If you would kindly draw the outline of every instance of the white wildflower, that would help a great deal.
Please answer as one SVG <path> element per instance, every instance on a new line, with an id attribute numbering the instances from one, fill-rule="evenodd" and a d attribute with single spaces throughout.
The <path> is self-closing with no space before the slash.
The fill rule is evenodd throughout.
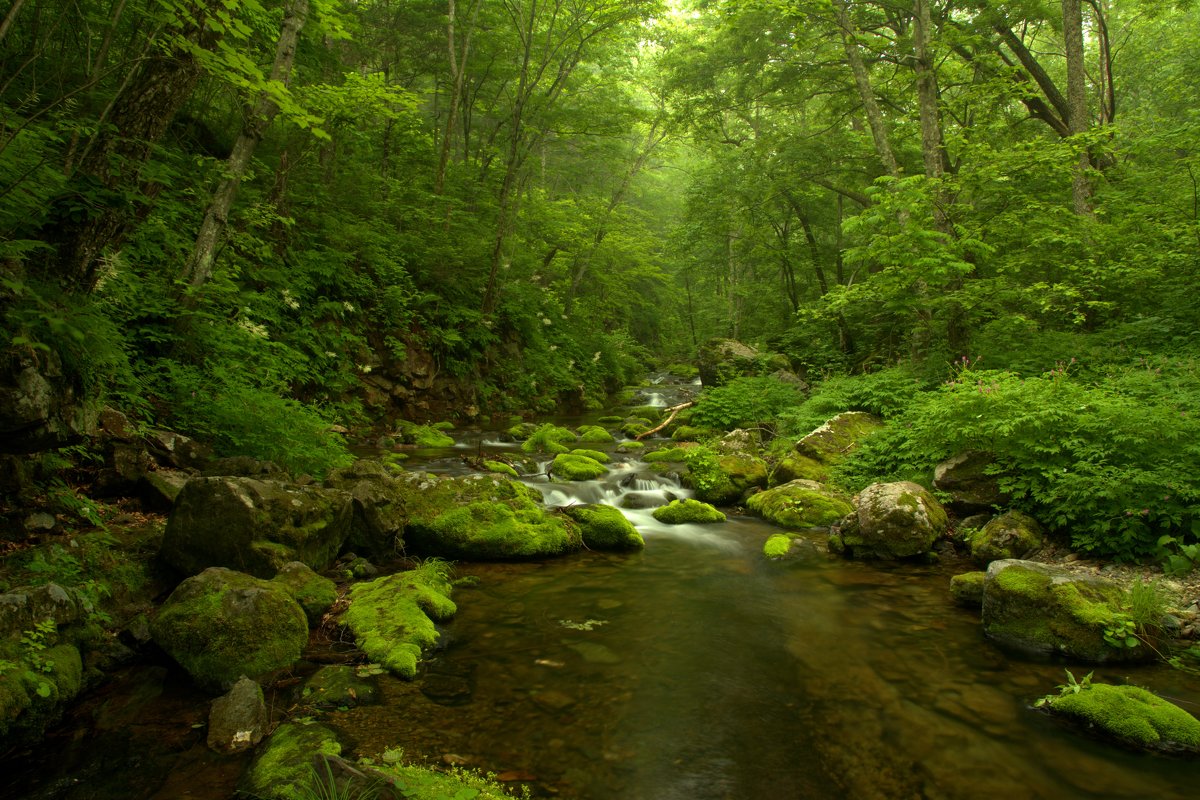
<path id="1" fill-rule="evenodd" d="M 592 357 L 593 362 L 599 361 L 602 355 L 600 351 L 598 351 L 594 353 L 593 358 Z"/>
<path id="2" fill-rule="evenodd" d="M 343 304 L 344 307 L 347 312 L 354 313 L 356 309 L 354 305 L 348 301 L 344 301 Z"/>
<path id="3" fill-rule="evenodd" d="M 548 326 L 552 324 L 552 322 L 549 318 L 545 317 L 544 316 L 541 320 L 544 326 Z"/>
<path id="4" fill-rule="evenodd" d="M 288 289 L 284 289 L 281 291 L 281 295 L 284 305 L 293 310 L 300 309 L 300 302 L 294 298 Z"/>
<path id="5" fill-rule="evenodd" d="M 239 318 L 237 321 L 238 326 L 252 335 L 262 338 L 268 338 L 268 331 L 265 325 L 255 323 L 245 318 Z"/>

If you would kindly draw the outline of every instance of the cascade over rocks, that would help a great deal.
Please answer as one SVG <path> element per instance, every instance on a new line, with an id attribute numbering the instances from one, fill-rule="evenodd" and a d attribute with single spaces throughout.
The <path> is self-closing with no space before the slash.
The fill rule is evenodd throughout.
<path id="1" fill-rule="evenodd" d="M 188 672 L 197 685 L 210 690 L 225 690 L 244 675 L 254 678 L 291 665 L 299 658 L 308 638 L 308 623 L 304 611 L 282 583 L 264 580 L 221 567 L 212 567 L 182 582 L 172 593 L 151 622 L 151 631 L 155 642 Z"/>
<path id="2" fill-rule="evenodd" d="M 297 560 L 318 571 L 332 564 L 350 533 L 353 511 L 349 495 L 339 490 L 238 477 L 195 477 L 185 484 L 168 519 L 160 555 L 172 567 L 189 576 L 209 567 L 223 566 L 269 579 L 286 563 Z"/>
<path id="3" fill-rule="evenodd" d="M 1154 651 L 1138 638 L 1132 647 L 1125 645 L 1123 633 L 1116 645 L 1106 642 L 1106 633 L 1120 630 L 1125 616 L 1120 612 L 1124 591 L 1117 583 L 1096 577 L 1078 575 L 1057 567 L 1036 562 L 1007 559 L 990 562 L 984 583 L 982 621 L 984 634 L 1002 646 L 1022 652 L 1044 655 L 1056 654 L 1091 663 L 1139 662 L 1154 659 Z"/>
<path id="4" fill-rule="evenodd" d="M 945 510 L 927 490 L 913 482 L 874 483 L 854 498 L 855 512 L 847 516 L 829 537 L 830 551 L 858 558 L 899 559 L 922 555 L 929 552 L 936 541 L 946 533 L 948 520 Z"/>

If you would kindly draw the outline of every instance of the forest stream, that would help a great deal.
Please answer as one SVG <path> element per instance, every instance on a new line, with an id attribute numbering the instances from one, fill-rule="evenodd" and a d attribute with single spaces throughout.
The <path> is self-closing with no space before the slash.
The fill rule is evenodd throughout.
<path id="1" fill-rule="evenodd" d="M 823 533 L 814 530 L 800 557 L 771 563 L 760 552 L 774 526 L 733 512 L 726 523 L 672 526 L 656 522 L 648 508 L 688 491 L 636 458 L 617 455 L 603 480 L 564 484 L 529 478 L 552 506 L 586 501 L 643 507 L 623 510 L 647 540 L 645 550 L 628 556 L 593 552 L 535 563 L 458 565 L 457 576 L 474 578 L 454 594 L 459 609 L 413 683 L 378 675 L 380 702 L 322 714 L 357 756 L 402 747 L 406 758 L 483 769 L 541 796 L 602 800 L 680 800 L 774 798 L 1192 798 L 1200 769 L 1195 762 L 1140 755 L 1086 738 L 1031 708 L 1033 701 L 1064 681 L 1064 667 L 1082 677 L 1090 668 L 1066 662 L 1036 662 L 1006 654 L 983 638 L 977 615 L 952 605 L 948 581 L 964 564 L 886 564 L 843 560 L 825 553 Z M 247 759 L 214 755 L 202 743 L 207 698 L 162 666 L 140 666 L 90 695 L 38 749 L 3 763 L 3 798 L 228 798 Z M 1200 708 L 1200 680 L 1164 666 L 1098 668 L 1097 679 L 1146 685 L 1194 712 Z M 515 448 L 485 434 L 452 452 L 428 453 L 425 469 L 462 473 L 464 450 L 501 452 Z M 286 714 L 294 699 L 277 687 L 274 712 Z"/>

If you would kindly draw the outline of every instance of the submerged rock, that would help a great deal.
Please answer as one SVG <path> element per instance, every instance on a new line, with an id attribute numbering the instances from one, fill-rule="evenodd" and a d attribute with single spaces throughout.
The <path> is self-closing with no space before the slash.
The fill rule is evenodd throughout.
<path id="1" fill-rule="evenodd" d="M 424 649 L 434 645 L 440 637 L 433 620 L 446 620 L 457 612 L 457 607 L 450 598 L 452 590 L 443 562 L 430 561 L 419 569 L 397 573 L 353 586 L 349 594 L 349 606 L 342 616 L 342 621 L 354 634 L 358 647 L 372 660 L 399 676 L 410 680 L 415 677 L 417 664 Z"/>
<path id="2" fill-rule="evenodd" d="M 1043 547 L 1043 533 L 1041 525 L 1034 518 L 1017 511 L 1011 511 L 990 520 L 968 540 L 972 558 L 977 564 L 984 565 L 994 560 L 1024 558 Z"/>
<path id="3" fill-rule="evenodd" d="M 955 603 L 961 607 L 974 609 L 978 611 L 982 606 L 986 573 L 982 571 L 974 571 L 952 576 L 950 584 L 950 592 Z"/>
<path id="4" fill-rule="evenodd" d="M 262 689 L 256 681 L 243 677 L 237 681 L 229 692 L 213 701 L 210 711 L 206 744 L 213 750 L 223 753 L 237 753 L 254 747 L 262 740 L 269 724 L 269 719 Z"/>
<path id="5" fill-rule="evenodd" d="M 579 525 L 584 545 L 593 550 L 634 550 L 644 548 L 645 542 L 642 536 L 628 519 L 616 507 L 598 504 L 568 505 L 562 511 Z"/>
<path id="6" fill-rule="evenodd" d="M 854 557 L 889 559 L 910 558 L 928 553 L 936 541 L 945 534 L 948 526 L 948 517 L 938 501 L 924 488 L 912 482 L 878 483 L 867 487 L 855 499 L 855 511 L 841 522 L 840 528 L 830 535 L 830 550 Z"/>
<path id="7" fill-rule="evenodd" d="M 692 499 L 678 499 L 671 501 L 668 505 L 655 508 L 652 514 L 656 520 L 668 524 L 711 523 L 726 521 L 726 515 L 711 505 Z"/>
<path id="8" fill-rule="evenodd" d="M 1200 755 L 1200 721 L 1183 709 L 1145 689 L 1128 685 L 1110 685 L 1085 681 L 1078 691 L 1069 691 L 1046 698 L 1041 707 L 1055 715 L 1070 719 L 1122 744 L 1140 749 L 1177 755 L 1181 754 Z"/>
<path id="9" fill-rule="evenodd" d="M 376 701 L 377 691 L 374 683 L 368 678 L 360 676 L 357 667 L 342 665 L 331 665 L 322 668 L 306 681 L 301 692 L 302 703 L 318 707 L 352 707 L 362 704 L 369 704 Z"/>
<path id="10" fill-rule="evenodd" d="M 775 524 L 794 529 L 828 527 L 853 512 L 853 507 L 847 498 L 815 481 L 798 479 L 777 487 L 752 495 L 747 501 L 747 508 Z"/>
<path id="11" fill-rule="evenodd" d="M 316 570 L 324 569 L 333 562 L 350 533 L 352 510 L 349 495 L 340 491 L 239 477 L 208 477 L 189 480 L 179 494 L 164 533 L 161 556 L 170 565 L 186 575 L 193 575 L 208 567 L 227 567 L 265 578 L 273 576 L 286 562 L 301 561 Z"/>
<path id="12" fill-rule="evenodd" d="M 1002 646 L 1027 653 L 1060 655 L 1091 663 L 1150 661 L 1156 653 L 1143 642 L 1127 633 L 1132 620 L 1120 609 L 1126 593 L 1117 583 L 1094 577 L 1077 575 L 1060 568 L 1035 562 L 1015 560 L 997 560 L 988 565 L 984 586 L 982 621 L 985 635 Z"/>
<path id="13" fill-rule="evenodd" d="M 292 664 L 299 658 L 308 638 L 308 623 L 304 612 L 282 584 L 214 566 L 182 582 L 172 593 L 151 623 L 151 631 L 155 642 L 184 668 L 197 684 L 209 690 L 225 690 L 242 676 L 257 677 Z"/>

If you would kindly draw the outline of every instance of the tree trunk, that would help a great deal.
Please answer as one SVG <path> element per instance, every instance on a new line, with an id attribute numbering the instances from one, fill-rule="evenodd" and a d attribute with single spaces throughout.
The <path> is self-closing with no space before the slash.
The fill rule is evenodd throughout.
<path id="1" fill-rule="evenodd" d="M 451 73 L 451 93 L 446 123 L 441 144 L 433 191 L 436 196 L 442 194 L 460 108 L 471 41 L 478 12 L 482 4 L 482 0 L 477 0 L 472 3 L 467 29 L 463 39 L 461 53 L 456 48 L 456 0 L 448 0 L 448 17 L 447 40 Z"/>
<path id="2" fill-rule="evenodd" d="M 845 53 L 865 112 L 877 154 L 887 174 L 894 177 L 899 176 L 900 170 L 892 149 L 879 105 L 875 98 L 866 66 L 859 51 L 854 27 L 850 19 L 846 0 L 832 0 Z"/>
<path id="3" fill-rule="evenodd" d="M 1063 28 L 1067 67 L 1067 122 L 1069 133 L 1074 136 L 1087 132 L 1088 126 L 1087 93 L 1081 4 L 1079 0 L 1062 0 Z M 1080 142 L 1080 152 L 1075 166 L 1072 187 L 1072 198 L 1075 214 L 1090 215 L 1092 191 L 1088 176 L 1090 161 L 1088 149 Z"/>
<path id="4" fill-rule="evenodd" d="M 2 42 L 25 1 L 26 0 L 14 0 L 8 11 L 0 23 L 0 42 Z"/>
<path id="5" fill-rule="evenodd" d="M 178 36 L 189 44 L 179 43 L 169 51 L 153 51 L 113 101 L 109 122 L 112 130 L 95 141 L 81 157 L 69 186 L 71 194 L 60 199 L 40 237 L 54 248 L 42 261 L 39 269 L 71 291 L 92 292 L 99 279 L 99 260 L 105 250 L 119 246 L 133 226 L 149 213 L 150 200 L 160 188 L 153 184 L 139 185 L 141 168 L 198 81 L 202 71 L 193 53 L 194 48 L 212 49 L 220 38 L 206 27 L 207 11 L 221 0 L 201 0 L 203 4 L 194 8 L 190 24 Z"/>
<path id="6" fill-rule="evenodd" d="M 930 45 L 932 25 L 928 0 L 915 0 L 913 10 L 914 70 L 916 78 L 923 157 L 926 177 L 938 179 L 944 174 L 946 160 L 938 104 L 938 91 Z"/>
<path id="7" fill-rule="evenodd" d="M 266 91 L 261 91 L 253 106 L 245 109 L 242 129 L 225 164 L 224 175 L 211 199 L 197 236 L 193 251 L 184 268 L 182 277 L 193 289 L 201 287 L 211 276 L 218 246 L 227 226 L 228 216 L 241 182 L 247 172 L 255 150 L 279 109 Z M 300 32 L 307 18 L 309 0 L 290 0 L 285 7 L 283 20 L 269 79 L 270 83 L 288 85 L 290 78 Z"/>

